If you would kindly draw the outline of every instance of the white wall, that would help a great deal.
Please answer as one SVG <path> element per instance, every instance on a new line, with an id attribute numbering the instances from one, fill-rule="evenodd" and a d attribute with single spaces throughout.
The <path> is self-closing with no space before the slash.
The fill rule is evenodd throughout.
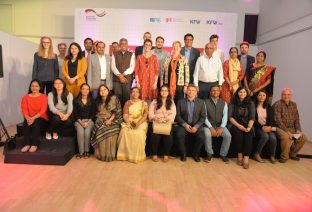
<path id="1" fill-rule="evenodd" d="M 0 4 L 12 4 L 13 12 L 13 31 L 15 35 L 29 40 L 38 43 L 39 39 L 42 35 L 50 35 L 56 43 L 60 41 L 65 41 L 68 43 L 72 41 L 74 37 L 74 20 L 75 8 L 93 7 L 104 8 L 115 8 L 138 9 L 172 10 L 206 11 L 217 12 L 233 12 L 238 14 L 238 18 L 237 43 L 241 42 L 243 38 L 244 19 L 245 13 L 250 14 L 259 14 L 259 0 L 196 0 L 192 1 L 188 0 L 160 0 L 156 1 L 136 0 L 120 0 L 116 1 L 100 0 L 85 1 L 85 0 L 29 0 L 1 0 Z M 138 35 L 138 39 L 141 40 L 142 35 Z M 206 35 L 208 40 L 210 35 Z"/>
<path id="2" fill-rule="evenodd" d="M 4 74 L 4 78 L 0 78 L 0 116 L 6 126 L 21 122 L 22 118 L 20 110 L 20 104 L 21 98 L 24 94 L 28 92 L 28 86 L 31 79 L 34 52 L 37 50 L 37 44 L 21 39 L 11 35 L 0 32 L 0 44 L 2 45 L 3 55 Z"/>
<path id="3" fill-rule="evenodd" d="M 287 87 L 293 88 L 294 92 L 293 100 L 297 103 L 299 110 L 302 128 L 307 134 L 310 140 L 312 140 L 312 129 L 311 125 L 312 121 L 311 109 L 312 101 L 312 96 L 310 92 L 310 88 L 312 76 L 311 67 L 311 56 L 312 44 L 311 40 L 312 36 L 312 0 L 300 0 L 296 1 L 290 0 L 265 0 L 260 2 L 260 7 L 257 44 L 259 48 L 265 50 L 267 54 L 267 63 L 272 64 L 278 68 L 275 75 L 274 96 L 274 100 L 280 99 L 280 92 L 282 88 Z"/>

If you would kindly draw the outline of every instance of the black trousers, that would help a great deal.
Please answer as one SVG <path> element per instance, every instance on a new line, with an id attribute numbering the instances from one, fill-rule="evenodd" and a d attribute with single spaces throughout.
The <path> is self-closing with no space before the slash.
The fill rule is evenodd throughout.
<path id="1" fill-rule="evenodd" d="M 195 134 L 188 133 L 183 126 L 178 126 L 176 133 L 177 145 L 182 155 L 186 155 L 185 139 L 187 135 L 191 135 L 192 137 L 192 142 L 194 142 L 193 153 L 193 157 L 198 157 L 200 154 L 200 150 L 203 145 L 205 141 L 205 139 L 204 128 L 202 127 L 199 128 Z"/>
<path id="2" fill-rule="evenodd" d="M 130 94 L 131 84 L 130 82 L 128 83 L 113 82 L 113 89 L 115 94 L 119 99 L 123 107 L 126 102 L 130 99 Z"/>
<path id="3" fill-rule="evenodd" d="M 177 104 L 180 99 L 184 99 L 184 86 L 176 86 L 176 92 L 174 97 L 174 101 L 176 105 L 177 105 Z"/>
<path id="4" fill-rule="evenodd" d="M 41 118 L 37 118 L 32 125 L 28 125 L 26 119 L 24 119 L 23 126 L 23 131 L 24 137 L 23 146 L 27 145 L 31 145 L 38 146 L 39 144 L 40 129 L 42 125 L 43 125 L 47 122 L 45 120 Z"/>
<path id="5" fill-rule="evenodd" d="M 48 95 L 48 93 L 52 91 L 53 85 L 53 81 L 45 81 L 41 82 L 42 87 L 40 91 L 42 93 L 44 93 L 44 90 L 46 90 L 46 94 Z"/>
<path id="6" fill-rule="evenodd" d="M 230 130 L 232 137 L 232 143 L 233 141 L 235 145 L 236 143 L 238 153 L 243 153 L 244 156 L 250 156 L 252 149 L 253 136 L 254 134 L 252 129 L 250 132 L 244 132 L 239 129 L 235 126 L 233 125 Z"/>
<path id="7" fill-rule="evenodd" d="M 173 138 L 173 130 L 172 128 L 170 135 L 164 135 L 151 133 L 151 143 L 152 155 L 157 155 L 158 151 L 158 148 L 160 140 L 162 140 L 163 143 L 164 141 L 164 151 L 163 151 L 165 156 L 167 156 L 171 153 L 170 152 L 172 146 Z"/>
<path id="8" fill-rule="evenodd" d="M 58 115 L 52 114 L 50 117 L 50 122 L 47 132 L 51 133 L 55 132 L 59 133 L 59 129 L 62 128 L 68 128 L 72 126 L 73 126 L 72 119 L 69 117 L 66 121 L 62 121 Z"/>
<path id="9" fill-rule="evenodd" d="M 199 91 L 198 97 L 202 99 L 206 99 L 209 98 L 210 94 L 210 88 L 215 85 L 218 85 L 218 82 L 207 82 L 209 83 L 199 81 L 198 83 Z"/>

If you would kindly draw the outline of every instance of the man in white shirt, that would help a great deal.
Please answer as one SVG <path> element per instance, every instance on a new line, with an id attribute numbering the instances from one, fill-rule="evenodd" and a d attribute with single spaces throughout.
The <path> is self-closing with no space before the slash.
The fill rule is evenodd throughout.
<path id="1" fill-rule="evenodd" d="M 123 106 L 130 98 L 130 93 L 131 85 L 133 77 L 133 73 L 135 65 L 135 56 L 132 52 L 128 51 L 128 43 L 127 39 L 123 38 L 119 40 L 120 51 L 114 52 L 112 58 L 112 62 L 111 66 L 113 74 L 113 89 L 115 94 L 119 99 L 122 105 Z"/>
<path id="2" fill-rule="evenodd" d="M 209 95 L 210 89 L 213 85 L 217 85 L 221 86 L 224 81 L 223 70 L 221 61 L 219 57 L 213 55 L 214 49 L 214 44 L 212 43 L 207 43 L 205 46 L 205 51 L 203 55 L 199 57 L 196 63 L 194 75 L 194 83 L 199 93 L 198 96 L 199 98 L 204 99 L 209 98 Z"/>
<path id="3" fill-rule="evenodd" d="M 222 67 L 223 66 L 224 60 L 224 52 L 220 49 L 218 49 L 218 44 L 219 36 L 216 34 L 212 34 L 214 35 L 211 35 L 209 40 L 211 41 L 209 42 L 214 44 L 214 51 L 213 56 L 218 56 L 220 59 L 222 63 Z"/>
<path id="4" fill-rule="evenodd" d="M 93 95 L 94 98 L 98 97 L 97 96 L 98 88 L 101 84 L 105 84 L 111 91 L 112 87 L 112 82 L 111 63 L 111 59 L 109 55 L 104 55 L 105 49 L 105 43 L 101 41 L 99 41 L 96 45 L 96 53 L 91 55 L 90 59 L 88 60 L 88 64 L 87 81 L 91 88 Z"/>

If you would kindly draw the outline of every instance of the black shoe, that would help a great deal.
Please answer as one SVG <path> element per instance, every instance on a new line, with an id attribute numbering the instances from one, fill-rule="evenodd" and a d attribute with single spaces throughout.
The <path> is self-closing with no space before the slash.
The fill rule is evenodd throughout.
<path id="1" fill-rule="evenodd" d="M 297 161 L 300 161 L 300 158 L 296 156 L 290 156 L 290 159 Z"/>
<path id="2" fill-rule="evenodd" d="M 225 156 L 220 156 L 221 160 L 227 164 L 229 163 L 229 159 Z"/>
<path id="3" fill-rule="evenodd" d="M 181 161 L 185 162 L 187 160 L 186 155 L 182 155 L 180 159 Z"/>
<path id="4" fill-rule="evenodd" d="M 287 159 L 281 158 L 279 160 L 280 163 L 286 163 L 287 161 Z"/>
<path id="5" fill-rule="evenodd" d="M 199 156 L 195 156 L 193 157 L 195 162 L 200 162 L 200 157 Z"/>
<path id="6" fill-rule="evenodd" d="M 209 162 L 210 162 L 213 156 L 212 154 L 210 155 L 209 153 L 204 159 L 204 161 L 208 163 Z"/>

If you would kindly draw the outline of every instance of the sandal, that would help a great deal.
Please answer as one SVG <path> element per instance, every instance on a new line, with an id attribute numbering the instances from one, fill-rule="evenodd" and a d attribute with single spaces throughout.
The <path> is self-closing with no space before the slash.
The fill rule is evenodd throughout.
<path id="1" fill-rule="evenodd" d="M 30 145 L 26 145 L 21 149 L 21 153 L 22 151 L 24 153 L 29 151 L 30 147 Z"/>
<path id="2" fill-rule="evenodd" d="M 53 133 L 53 136 L 52 136 L 54 140 L 57 140 L 59 138 L 57 133 Z"/>
<path id="3" fill-rule="evenodd" d="M 84 160 L 85 159 L 88 159 L 90 156 L 91 155 L 87 152 L 86 151 L 83 155 Z"/>
<path id="4" fill-rule="evenodd" d="M 37 146 L 31 146 L 29 150 L 30 153 L 36 152 L 38 148 Z"/>
<path id="5" fill-rule="evenodd" d="M 81 159 L 83 156 L 84 155 L 78 154 L 76 155 L 76 159 Z"/>
<path id="6" fill-rule="evenodd" d="M 152 157 L 152 161 L 157 162 L 158 162 L 158 159 L 156 155 L 155 155 L 153 156 Z"/>
<path id="7" fill-rule="evenodd" d="M 165 163 L 168 162 L 169 158 L 168 156 L 164 156 L 164 159 L 163 160 Z"/>

